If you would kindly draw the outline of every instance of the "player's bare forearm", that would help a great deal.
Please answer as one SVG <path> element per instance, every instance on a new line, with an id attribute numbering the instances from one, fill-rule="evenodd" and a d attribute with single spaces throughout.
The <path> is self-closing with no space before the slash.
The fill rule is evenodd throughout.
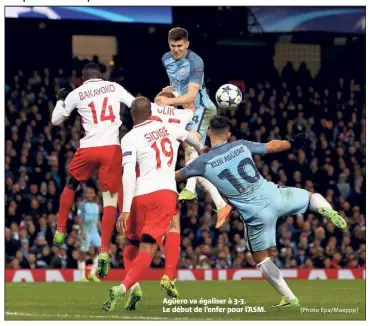
<path id="1" fill-rule="evenodd" d="M 266 144 L 267 148 L 267 153 L 276 153 L 288 150 L 291 148 L 291 145 L 289 141 L 282 140 L 284 141 L 278 140 L 272 140 Z"/>
<path id="2" fill-rule="evenodd" d="M 202 151 L 203 147 L 201 143 L 199 142 L 198 137 L 194 134 L 189 132 L 187 135 L 186 140 L 185 138 L 185 143 L 192 147 L 199 153 Z"/>
<path id="3" fill-rule="evenodd" d="M 200 89 L 200 85 L 196 83 L 189 83 L 188 90 L 188 92 L 187 93 L 175 98 L 171 99 L 170 99 L 172 104 L 169 105 L 172 105 L 178 106 L 181 105 L 187 105 L 193 103 Z"/>

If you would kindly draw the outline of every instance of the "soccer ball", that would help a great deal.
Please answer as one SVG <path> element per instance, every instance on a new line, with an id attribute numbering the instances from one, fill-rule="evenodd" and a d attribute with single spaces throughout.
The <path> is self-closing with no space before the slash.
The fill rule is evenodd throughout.
<path id="1" fill-rule="evenodd" d="M 216 100 L 219 106 L 224 109 L 227 110 L 231 110 L 236 109 L 241 102 L 242 100 L 242 94 L 239 88 L 234 85 L 230 84 L 226 84 L 222 86 L 221 86 L 216 93 Z"/>

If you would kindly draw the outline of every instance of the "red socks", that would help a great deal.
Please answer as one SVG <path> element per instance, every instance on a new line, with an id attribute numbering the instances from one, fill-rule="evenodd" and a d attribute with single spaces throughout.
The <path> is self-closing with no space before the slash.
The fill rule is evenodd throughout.
<path id="1" fill-rule="evenodd" d="M 108 253 L 109 251 L 111 238 L 112 234 L 116 221 L 116 214 L 117 210 L 116 207 L 111 206 L 107 206 L 103 208 L 102 227 L 102 240 L 100 249 L 100 253 Z"/>
<path id="2" fill-rule="evenodd" d="M 137 282 L 139 282 L 140 281 L 142 277 L 144 272 L 148 269 L 151 263 L 152 259 L 152 257 L 150 253 L 146 251 L 140 251 L 137 256 L 135 260 L 132 263 L 132 267 L 128 272 L 125 277 L 125 278 L 122 283 L 126 288 L 127 289 L 128 289 Z"/>
<path id="3" fill-rule="evenodd" d="M 61 195 L 59 207 L 59 211 L 57 225 L 57 231 L 60 232 L 66 232 L 67 220 L 73 204 L 74 202 L 75 195 L 75 191 L 67 187 L 65 187 Z"/>
<path id="4" fill-rule="evenodd" d="M 124 251 L 123 256 L 125 269 L 126 273 L 132 268 L 132 265 L 139 252 L 139 248 L 138 247 L 131 244 L 127 244 L 124 248 Z"/>
<path id="5" fill-rule="evenodd" d="M 177 265 L 179 260 L 180 254 L 180 234 L 176 232 L 171 232 L 167 234 L 165 242 L 165 272 L 164 274 L 168 276 L 170 280 L 174 280 L 176 278 L 177 274 Z"/>

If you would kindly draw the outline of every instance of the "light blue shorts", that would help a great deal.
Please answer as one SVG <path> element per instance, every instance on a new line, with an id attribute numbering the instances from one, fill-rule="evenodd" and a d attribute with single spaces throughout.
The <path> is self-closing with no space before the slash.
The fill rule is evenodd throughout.
<path id="1" fill-rule="evenodd" d="M 279 217 L 301 214 L 307 211 L 309 203 L 309 195 L 308 191 L 303 189 L 290 187 L 279 187 L 278 197 L 271 203 L 254 216 L 245 220 L 244 219 L 245 231 L 245 237 L 249 251 L 254 252 L 268 249 L 272 247 L 276 246 L 276 223 Z M 242 211 L 240 211 L 241 216 L 243 216 Z"/>
<path id="2" fill-rule="evenodd" d="M 196 110 L 195 110 L 192 122 L 189 123 L 186 128 L 188 130 L 192 130 L 197 132 L 203 137 L 200 141 L 201 145 L 205 145 L 206 140 L 207 136 L 207 132 L 211 118 L 216 115 L 217 115 L 217 109 L 213 105 L 209 107 L 211 108 L 199 107 L 198 106 Z"/>
<path id="3" fill-rule="evenodd" d="M 88 252 L 90 247 L 99 248 L 101 245 L 101 238 L 99 234 L 86 234 L 86 239 L 82 239 L 80 236 L 80 252 L 82 252 L 84 253 Z"/>

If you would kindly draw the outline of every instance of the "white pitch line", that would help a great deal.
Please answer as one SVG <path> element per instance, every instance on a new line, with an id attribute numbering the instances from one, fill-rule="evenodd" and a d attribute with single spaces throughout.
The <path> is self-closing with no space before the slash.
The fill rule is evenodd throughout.
<path id="1" fill-rule="evenodd" d="M 35 313 L 37 314 L 32 313 L 12 311 L 7 311 L 6 310 L 5 315 L 13 316 L 34 317 L 44 317 L 67 318 L 88 318 L 93 320 L 94 319 L 115 319 L 138 320 L 190 320 L 187 318 L 177 318 L 155 317 L 135 316 L 119 315 L 84 315 L 56 314 L 45 314 Z"/>

